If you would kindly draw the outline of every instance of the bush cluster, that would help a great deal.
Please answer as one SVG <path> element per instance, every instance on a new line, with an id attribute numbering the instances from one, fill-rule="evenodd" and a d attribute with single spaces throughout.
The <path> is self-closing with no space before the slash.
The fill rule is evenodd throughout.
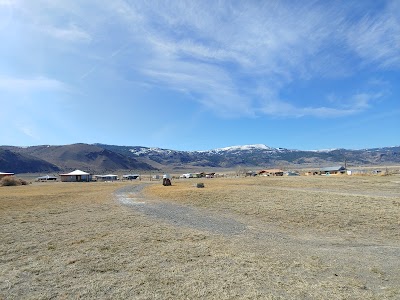
<path id="1" fill-rule="evenodd" d="M 30 184 L 26 181 L 22 179 L 16 178 L 12 176 L 5 176 L 7 177 L 3 177 L 0 181 L 0 186 L 14 186 L 27 185 Z"/>

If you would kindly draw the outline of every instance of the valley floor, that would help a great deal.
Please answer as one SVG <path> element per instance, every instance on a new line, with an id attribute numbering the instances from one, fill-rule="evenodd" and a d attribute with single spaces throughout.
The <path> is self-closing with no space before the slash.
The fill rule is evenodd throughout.
<path id="1" fill-rule="evenodd" d="M 204 179 L 205 188 L 196 188 L 197 180 L 174 181 L 172 187 L 163 187 L 160 183 L 149 185 L 134 183 L 45 183 L 26 186 L 0 188 L 0 299 L 124 299 L 371 299 L 399 299 L 400 292 L 400 178 L 395 176 L 363 177 L 320 177 L 247 178 L 239 179 Z"/>

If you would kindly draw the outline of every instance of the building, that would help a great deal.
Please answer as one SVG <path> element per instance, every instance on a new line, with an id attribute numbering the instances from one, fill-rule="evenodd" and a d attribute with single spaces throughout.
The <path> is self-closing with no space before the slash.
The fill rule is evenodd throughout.
<path id="1" fill-rule="evenodd" d="M 99 181 L 117 181 L 118 179 L 118 175 L 110 174 L 106 174 L 108 175 L 95 175 L 96 180 Z"/>
<path id="2" fill-rule="evenodd" d="M 46 176 L 41 176 L 36 178 L 36 181 L 56 181 L 57 179 L 57 177 L 49 175 L 44 175 Z"/>
<path id="3" fill-rule="evenodd" d="M 283 176 L 284 172 L 283 170 L 277 169 L 270 169 L 268 170 L 263 170 L 258 172 L 258 175 L 261 176 Z"/>
<path id="4" fill-rule="evenodd" d="M 250 177 L 257 176 L 257 173 L 253 171 L 249 170 L 251 171 L 248 171 L 245 173 L 245 177 Z"/>
<path id="5" fill-rule="evenodd" d="M 320 169 L 320 174 L 323 175 L 331 175 L 346 174 L 346 168 L 342 166 L 334 166 L 332 167 L 327 167 Z"/>
<path id="6" fill-rule="evenodd" d="M 8 176 L 12 176 L 16 174 L 12 173 L 0 172 L 0 180 L 5 177 Z"/>
<path id="7" fill-rule="evenodd" d="M 301 175 L 297 172 L 291 171 L 286 171 L 285 173 L 284 171 L 284 176 L 298 176 Z"/>
<path id="8" fill-rule="evenodd" d="M 75 171 L 68 173 L 64 174 L 60 174 L 61 180 L 63 182 L 88 182 L 92 180 L 92 175 L 89 173 L 84 172 L 80 170 L 75 170 Z"/>
<path id="9" fill-rule="evenodd" d="M 187 173 L 180 175 L 179 179 L 180 178 L 194 178 L 194 174 L 190 173 Z"/>

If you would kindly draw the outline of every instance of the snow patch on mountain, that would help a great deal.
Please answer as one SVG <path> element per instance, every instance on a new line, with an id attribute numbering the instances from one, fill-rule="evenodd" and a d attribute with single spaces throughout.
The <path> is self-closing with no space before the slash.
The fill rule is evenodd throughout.
<path id="1" fill-rule="evenodd" d="M 340 150 L 337 148 L 333 148 L 331 149 L 327 149 L 311 150 L 307 150 L 305 151 L 313 152 L 317 152 L 326 153 L 331 152 L 336 150 Z"/>
<path id="2" fill-rule="evenodd" d="M 140 155 L 145 155 L 150 153 L 155 154 L 169 154 L 175 151 L 171 150 L 165 149 L 163 149 L 156 147 L 139 147 L 139 149 L 130 149 L 129 151 L 134 154 L 139 156 Z"/>
<path id="3" fill-rule="evenodd" d="M 198 152 L 204 153 L 208 152 L 215 153 L 228 152 L 245 151 L 264 150 L 269 150 L 267 151 L 275 150 L 277 149 L 273 148 L 267 146 L 263 144 L 253 144 L 251 145 L 242 145 L 226 147 L 222 148 L 212 149 L 213 150 L 197 151 Z"/>

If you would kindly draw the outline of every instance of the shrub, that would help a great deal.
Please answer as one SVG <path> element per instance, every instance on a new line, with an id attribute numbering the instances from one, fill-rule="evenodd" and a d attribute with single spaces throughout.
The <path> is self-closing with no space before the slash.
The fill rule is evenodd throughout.
<path id="1" fill-rule="evenodd" d="M 5 176 L 7 177 L 3 177 L 0 181 L 0 186 L 13 186 L 28 185 L 28 182 L 22 179 L 19 179 L 12 176 Z"/>
<path id="2" fill-rule="evenodd" d="M 20 179 L 19 180 L 22 186 L 23 185 L 27 185 L 30 183 L 25 180 L 21 179 Z"/>

